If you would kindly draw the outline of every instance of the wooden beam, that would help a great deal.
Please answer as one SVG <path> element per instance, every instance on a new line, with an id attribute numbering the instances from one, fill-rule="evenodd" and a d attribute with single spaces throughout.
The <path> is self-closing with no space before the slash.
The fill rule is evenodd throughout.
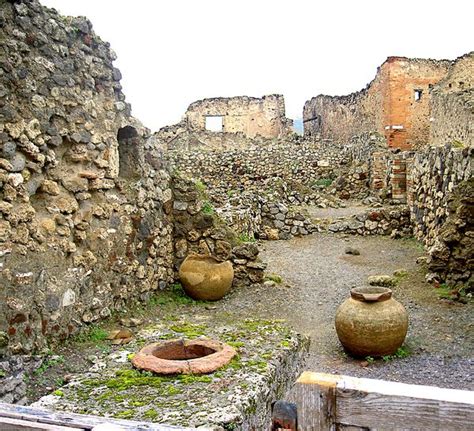
<path id="1" fill-rule="evenodd" d="M 306 431 L 313 430 L 320 430 L 331 431 L 335 430 L 336 422 L 336 409 L 336 386 L 337 380 L 332 375 L 319 373 L 316 377 L 316 373 L 304 372 L 298 379 L 291 392 L 291 401 L 297 404 L 298 430 L 302 430 Z M 318 380 L 314 380 L 317 376 Z"/>
<path id="2" fill-rule="evenodd" d="M 39 429 L 50 430 L 55 428 L 46 428 L 46 426 L 53 425 L 64 427 L 71 431 L 93 430 L 95 426 L 102 424 L 109 424 L 115 427 L 114 429 L 122 431 L 138 431 L 142 430 L 153 431 L 192 431 L 196 429 L 148 422 L 143 422 L 124 420 L 88 415 L 84 415 L 64 412 L 59 412 L 51 411 L 39 408 L 0 403 L 0 430 L 3 430 L 3 423 L 13 420 L 23 421 L 32 424 L 31 427 L 36 424 L 44 427 Z M 199 430 L 210 431 L 208 427 Z M 22 431 L 22 428 L 17 429 Z"/>
<path id="3" fill-rule="evenodd" d="M 81 430 L 78 428 L 70 428 L 69 426 L 65 427 L 64 426 L 47 424 L 16 419 L 2 417 L 0 420 L 0 430 L 5 431 L 62 431 Z"/>
<path id="4" fill-rule="evenodd" d="M 336 424 L 342 428 L 354 427 L 374 429 L 388 429 L 393 430 L 418 429 L 461 430 L 474 429 L 474 392 L 384 381 L 316 373 L 304 372 L 298 380 L 295 387 L 298 406 L 298 421 L 300 421 L 300 408 L 307 427 L 301 426 L 301 430 L 328 430 Z M 332 404 L 332 391 L 333 387 L 336 401 Z"/>

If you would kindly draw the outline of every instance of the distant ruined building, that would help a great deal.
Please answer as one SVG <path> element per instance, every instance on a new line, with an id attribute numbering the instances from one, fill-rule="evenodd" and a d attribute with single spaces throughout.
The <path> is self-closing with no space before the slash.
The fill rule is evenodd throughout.
<path id="1" fill-rule="evenodd" d="M 156 135 L 162 146 L 167 149 L 190 148 L 196 147 L 227 148 L 247 146 L 254 140 L 281 139 L 293 134 L 293 121 L 285 117 L 285 103 L 282 95 L 267 95 L 260 98 L 241 96 L 222 98 L 223 97 L 205 99 L 194 102 L 189 106 L 182 121 L 178 124 L 162 128 Z"/>
<path id="2" fill-rule="evenodd" d="M 446 143 L 446 139 L 459 140 L 467 144 L 471 143 L 473 134 L 472 105 L 469 101 L 472 97 L 472 82 L 474 74 L 474 53 L 469 53 L 454 61 L 422 59 L 411 59 L 404 57 L 389 57 L 379 68 L 373 81 L 364 90 L 345 96 L 334 96 L 318 95 L 305 103 L 303 116 L 305 137 L 310 138 L 320 137 L 342 143 L 348 143 L 353 136 L 368 132 L 377 132 L 386 137 L 388 147 L 406 150 L 421 148 L 428 144 L 437 145 Z"/>

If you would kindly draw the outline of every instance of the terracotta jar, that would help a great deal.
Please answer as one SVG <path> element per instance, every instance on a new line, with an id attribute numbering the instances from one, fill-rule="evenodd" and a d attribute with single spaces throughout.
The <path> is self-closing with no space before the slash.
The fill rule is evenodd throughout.
<path id="1" fill-rule="evenodd" d="M 216 300 L 220 299 L 230 290 L 234 275 L 233 267 L 230 261 L 220 262 L 213 257 L 208 255 L 200 255 L 194 254 L 186 257 L 181 266 L 179 272 L 179 276 L 184 289 L 187 294 L 194 299 L 201 300 Z"/>
<path id="2" fill-rule="evenodd" d="M 408 316 L 404 306 L 392 298 L 392 290 L 382 287 L 359 287 L 351 290 L 351 297 L 341 304 L 337 310 L 335 322 L 337 335 L 344 348 L 351 354 L 358 357 L 372 356 L 377 357 L 394 354 L 403 343 L 408 329 Z"/>

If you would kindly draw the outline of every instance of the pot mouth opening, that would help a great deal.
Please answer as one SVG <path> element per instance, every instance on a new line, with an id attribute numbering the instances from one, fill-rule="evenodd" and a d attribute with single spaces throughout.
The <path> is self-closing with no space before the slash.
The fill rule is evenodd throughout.
<path id="1" fill-rule="evenodd" d="M 215 257 L 211 255 L 203 254 L 189 254 L 187 257 L 196 261 L 199 261 L 212 264 L 217 264 L 224 263 L 220 261 Z"/>
<path id="2" fill-rule="evenodd" d="M 159 374 L 203 374 L 212 372 L 229 363 L 236 353 L 235 349 L 228 345 L 215 340 L 205 339 L 186 340 L 182 339 L 175 340 L 167 340 L 149 344 L 142 348 L 132 359 L 132 363 L 136 368 L 141 369 Z"/>
<path id="3" fill-rule="evenodd" d="M 379 302 L 387 300 L 391 298 L 392 294 L 392 290 L 388 288 L 384 287 L 376 286 L 364 286 L 351 289 L 350 293 L 352 298 L 364 302 Z"/>
<path id="4" fill-rule="evenodd" d="M 169 360 L 174 360 L 183 361 L 193 359 L 202 358 L 208 356 L 217 352 L 217 349 L 202 345 L 197 342 L 188 345 L 184 345 L 179 342 L 174 343 L 169 343 L 165 344 L 162 348 L 157 349 L 151 353 L 152 355 L 160 359 Z"/>

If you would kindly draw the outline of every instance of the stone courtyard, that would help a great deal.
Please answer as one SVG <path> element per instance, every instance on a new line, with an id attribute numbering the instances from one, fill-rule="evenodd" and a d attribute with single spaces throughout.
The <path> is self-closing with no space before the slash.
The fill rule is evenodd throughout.
<path id="1" fill-rule="evenodd" d="M 264 430 L 269 426 L 272 402 L 286 397 L 299 374 L 305 369 L 473 391 L 474 196 L 473 163 L 474 52 L 449 61 L 389 56 L 365 90 L 345 96 L 318 95 L 307 100 L 303 111 L 304 135 L 294 133 L 282 95 L 219 97 L 192 102 L 180 122 L 152 132 L 132 116 L 120 83 L 122 73 L 114 66 L 115 52 L 93 32 L 92 25 L 85 17 L 64 17 L 36 1 L 0 1 L 0 402 L 125 420 L 218 430 Z M 353 358 L 340 346 L 334 326 L 335 309 L 348 297 L 351 288 L 371 283 L 389 286 L 408 312 L 410 324 L 406 341 L 396 354 L 381 358 Z M 175 339 L 213 338 L 231 345 L 238 353 L 228 365 L 211 374 L 160 376 L 133 368 L 133 355 L 148 342 Z M 178 273 L 184 259 L 194 253 L 213 256 L 218 262 L 231 262 L 233 270 L 232 290 L 220 301 L 196 301 L 185 295 Z"/>

